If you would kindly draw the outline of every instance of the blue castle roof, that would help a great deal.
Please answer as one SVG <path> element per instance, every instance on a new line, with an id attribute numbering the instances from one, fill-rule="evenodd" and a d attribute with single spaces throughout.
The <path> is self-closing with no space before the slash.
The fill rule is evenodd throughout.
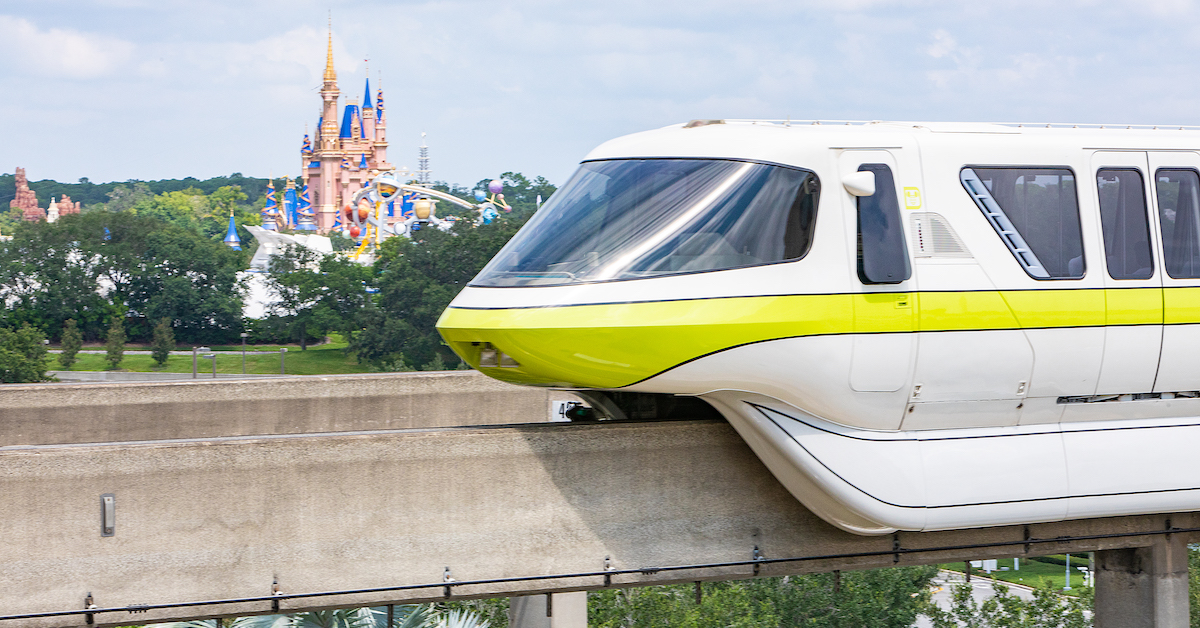
<path id="1" fill-rule="evenodd" d="M 372 103 L 371 92 L 369 82 L 369 76 L 366 80 L 366 82 L 363 103 L 364 103 L 363 108 L 366 109 L 372 109 Z"/>
<path id="2" fill-rule="evenodd" d="M 360 136 L 365 136 L 365 130 L 360 113 L 359 106 L 354 104 L 347 104 L 344 112 L 341 130 L 339 136 L 341 138 L 352 138 L 352 124 L 358 124 L 360 128 Z"/>
<path id="3" fill-rule="evenodd" d="M 241 250 L 240 243 L 240 239 L 237 234 L 237 229 L 234 216 L 232 209 L 229 218 L 227 233 L 224 238 L 224 243 L 234 250 Z"/>

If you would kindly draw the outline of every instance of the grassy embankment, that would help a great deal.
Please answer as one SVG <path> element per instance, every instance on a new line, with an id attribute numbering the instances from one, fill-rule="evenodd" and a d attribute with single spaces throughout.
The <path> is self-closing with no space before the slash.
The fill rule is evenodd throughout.
<path id="1" fill-rule="evenodd" d="M 1049 580 L 1053 588 L 1061 591 L 1064 586 L 1066 566 L 1040 562 L 1027 558 L 1022 558 L 1019 563 L 1020 570 L 1012 571 L 1013 559 L 998 559 L 998 567 L 1009 567 L 1009 571 L 993 571 L 990 575 L 977 568 L 972 568 L 973 576 L 985 577 L 1027 586 L 1036 587 Z M 1088 565 L 1086 554 L 1072 554 L 1071 559 L 1071 590 L 1065 593 L 1072 594 L 1083 587 L 1083 575 L 1076 567 Z M 942 569 L 963 572 L 965 568 L 963 562 L 938 565 Z M 1065 555 L 1055 555 L 1059 559 L 1065 559 Z"/>
<path id="2" fill-rule="evenodd" d="M 289 349 L 285 358 L 286 374 L 302 375 L 360 373 L 372 371 L 368 365 L 359 364 L 354 356 L 345 354 L 347 343 L 336 337 L 333 342 L 312 346 L 302 352 L 298 345 L 269 345 L 247 347 L 245 365 L 247 374 L 280 374 L 280 347 L 285 346 Z M 125 355 L 117 370 L 139 372 L 192 373 L 192 355 L 171 355 L 162 368 L 157 367 L 150 355 Z M 242 374 L 242 353 L 240 345 L 212 347 L 218 373 Z M 70 371 L 101 371 L 109 369 L 104 354 L 81 354 L 76 355 L 78 360 Z M 212 373 L 212 361 L 200 357 L 196 368 L 200 375 Z M 50 354 L 48 362 L 49 370 L 62 370 L 56 359 L 57 354 Z M 126 351 L 150 349 L 131 345 L 126 347 Z M 104 348 L 88 346 L 88 350 Z M 179 350 L 189 350 L 185 346 Z"/>

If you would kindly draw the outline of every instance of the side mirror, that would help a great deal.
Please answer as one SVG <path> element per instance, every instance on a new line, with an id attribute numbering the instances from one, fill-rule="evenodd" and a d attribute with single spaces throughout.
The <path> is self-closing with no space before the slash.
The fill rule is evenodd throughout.
<path id="1" fill-rule="evenodd" d="M 868 171 L 858 171 L 847 175 L 842 178 L 842 183 L 847 192 L 856 197 L 864 197 L 873 196 L 876 191 L 876 184 L 874 172 Z"/>

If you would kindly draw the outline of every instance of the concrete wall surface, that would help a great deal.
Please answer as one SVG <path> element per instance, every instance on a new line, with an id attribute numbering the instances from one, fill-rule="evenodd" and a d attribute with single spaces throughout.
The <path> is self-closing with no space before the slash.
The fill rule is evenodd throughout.
<path id="1" fill-rule="evenodd" d="M 262 379 L 288 377 L 280 374 L 238 374 L 218 373 L 216 378 L 213 378 L 211 372 L 206 373 L 202 371 L 195 377 L 190 373 L 142 372 L 120 371 L 47 371 L 47 375 L 58 378 L 62 382 L 80 383 L 85 382 L 140 382 L 177 381 L 198 379 Z"/>
<path id="2" fill-rule="evenodd" d="M 285 595 L 431 584 L 435 587 L 277 599 L 281 611 L 438 599 L 447 593 L 442 578 L 489 583 L 453 585 L 451 596 L 524 595 L 619 586 L 715 579 L 1152 546 L 1165 526 L 1164 516 L 1128 517 L 966 531 L 859 537 L 835 529 L 808 512 L 779 485 L 727 424 L 713 420 L 651 423 L 573 424 L 414 429 L 363 433 L 287 434 L 141 442 L 0 447 L 0 616 L 81 609 L 89 593 L 99 609 L 268 596 L 276 586 Z M 95 625 L 128 625 L 187 618 L 272 612 L 271 601 L 254 601 L 95 615 Z M 83 625 L 80 616 L 0 620 L 0 628 Z M 663 569 L 752 559 L 756 547 L 766 558 L 825 557 L 787 563 Z M 115 499 L 113 536 L 102 536 L 101 495 Z M 1200 527 L 1196 514 L 1176 514 L 1169 517 L 1175 528 Z M 636 572 L 573 578 L 570 574 L 601 571 L 607 566 Z M 952 548 L 928 553 L 907 553 L 920 548 Z"/>
<path id="3" fill-rule="evenodd" d="M 0 446 L 113 442 L 271 434 L 288 434 L 539 422 L 549 420 L 551 399 L 576 400 L 570 393 L 506 384 L 472 371 L 451 371 L 314 376 L 298 376 L 229 380 L 198 379 L 168 382 L 0 385 Z"/>

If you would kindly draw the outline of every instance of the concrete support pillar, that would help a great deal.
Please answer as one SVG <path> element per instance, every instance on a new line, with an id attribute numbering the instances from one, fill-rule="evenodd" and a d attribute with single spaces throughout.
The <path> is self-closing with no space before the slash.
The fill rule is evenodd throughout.
<path id="1" fill-rule="evenodd" d="M 510 598 L 509 619 L 510 628 L 587 628 L 587 592 L 571 592 L 546 595 L 523 596 Z"/>
<path id="2" fill-rule="evenodd" d="M 1095 555 L 1095 628 L 1187 628 L 1189 624 L 1188 557 L 1187 547 L 1181 535 L 1172 535 L 1168 538 L 1159 537 L 1151 547 L 1098 551 Z"/>

